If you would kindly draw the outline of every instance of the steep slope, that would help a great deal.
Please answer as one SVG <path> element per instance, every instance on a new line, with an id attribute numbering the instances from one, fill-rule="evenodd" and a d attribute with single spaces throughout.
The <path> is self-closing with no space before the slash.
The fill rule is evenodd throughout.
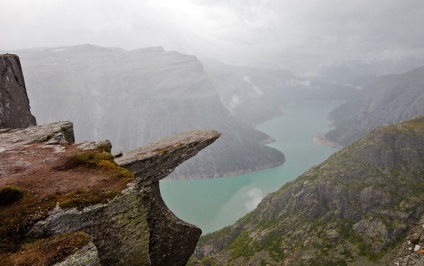
<path id="1" fill-rule="evenodd" d="M 224 134 L 211 149 L 203 152 L 176 170 L 171 178 L 205 178 L 236 174 L 265 168 L 282 164 L 285 156 L 279 151 L 262 145 L 272 140 L 266 135 L 254 130 L 231 115 L 222 105 L 212 83 L 204 72 L 201 64 L 195 57 L 166 51 L 159 47 L 129 51 L 113 48 L 105 48 L 86 45 L 49 49 L 36 49 L 19 51 L 25 71 L 34 113 L 42 123 L 59 120 L 74 120 L 78 140 L 95 139 L 108 139 L 113 142 L 115 152 L 146 144 L 157 139 L 187 131 L 208 128 L 215 128 Z"/>
<path id="2" fill-rule="evenodd" d="M 204 59 L 202 62 L 208 75 L 212 79 L 220 98 L 224 105 L 228 109 L 235 115 L 248 123 L 255 125 L 271 117 L 281 114 L 284 110 L 284 105 L 295 102 L 304 101 L 312 101 L 347 100 L 357 93 L 357 90 L 347 86 L 331 84 L 322 82 L 311 82 L 310 80 L 297 77 L 287 70 L 254 68 L 228 65 L 218 61 Z"/>
<path id="3" fill-rule="evenodd" d="M 18 56 L 10 54 L 0 55 L 0 128 L 25 128 L 31 126 L 36 125 L 36 119 L 31 113 L 22 70 Z"/>
<path id="4" fill-rule="evenodd" d="M 330 119 L 333 121 L 334 129 L 326 134 L 327 139 L 342 145 L 347 145 L 363 136 L 368 132 L 380 125 L 386 125 L 403 121 L 424 114 L 424 67 L 420 67 L 403 74 L 382 76 L 365 85 L 359 96 L 336 109 L 330 113 Z"/>
<path id="5" fill-rule="evenodd" d="M 424 116 L 399 124 L 377 128 L 362 139 L 336 153 L 323 163 L 310 169 L 294 181 L 285 185 L 278 191 L 267 196 L 254 211 L 242 218 L 235 224 L 217 232 L 202 237 L 194 254 L 205 265 L 264 265 L 365 265 L 391 265 L 397 254 L 400 244 L 409 233 L 416 248 L 409 251 L 415 256 L 422 257 L 424 252 L 422 238 L 413 237 L 416 226 L 424 216 L 424 132 Z M 399 257 L 405 256 L 405 250 L 401 249 Z"/>

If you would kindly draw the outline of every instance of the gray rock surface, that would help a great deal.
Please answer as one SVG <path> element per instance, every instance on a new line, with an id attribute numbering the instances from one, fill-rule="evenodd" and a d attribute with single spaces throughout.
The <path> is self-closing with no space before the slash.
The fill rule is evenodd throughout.
<path id="1" fill-rule="evenodd" d="M 31 126 L 36 125 L 36 119 L 31 113 L 23 75 L 19 57 L 12 54 L 0 55 L 0 128 L 25 128 Z"/>
<path id="2" fill-rule="evenodd" d="M 66 233 L 83 231 L 92 237 L 92 244 L 68 257 L 58 265 L 96 265 L 96 253 L 101 265 L 185 265 L 194 250 L 201 233 L 200 229 L 179 219 L 167 208 L 160 195 L 159 180 L 165 177 L 184 161 L 194 156 L 201 150 L 215 141 L 221 135 L 215 130 L 200 130 L 177 135 L 124 154 L 116 159 L 117 164 L 135 172 L 135 180 L 127 184 L 126 188 L 105 203 L 93 204 L 79 208 L 62 207 L 58 204 L 45 215 L 34 214 L 26 223 L 31 225 L 26 235 L 35 239 L 45 239 Z M 0 186 L 11 184 L 25 187 L 25 181 L 32 173 L 36 173 L 52 187 L 58 187 L 55 195 L 62 193 L 58 186 L 68 187 L 71 180 L 61 180 L 57 171 L 61 173 L 68 171 L 67 176 L 72 179 L 80 175 L 88 180 L 86 189 L 90 189 L 89 172 L 94 172 L 91 168 L 81 172 L 76 169 L 58 168 L 53 166 L 79 152 L 91 151 L 110 146 L 110 142 L 86 142 L 72 145 L 74 139 L 72 122 L 57 122 L 51 124 L 22 129 L 3 129 L 0 133 Z M 42 188 L 36 188 L 40 184 L 30 183 L 31 193 L 43 193 Z M 96 182 L 110 181 L 101 170 Z M 0 249 L 0 263 L 4 255 Z M 14 164 L 10 162 L 18 162 L 20 166 Z M 43 212 L 36 209 L 37 214 Z M 37 161 L 43 161 L 41 166 Z M 70 194 L 76 191 L 66 191 Z M 14 208 L 12 203 L 8 208 Z"/>
<path id="3" fill-rule="evenodd" d="M 30 236 L 37 238 L 49 237 L 63 233 L 68 232 L 84 231 L 93 237 L 93 243 L 97 248 L 99 257 L 102 265 L 149 265 L 149 232 L 147 224 L 147 211 L 142 201 L 143 194 L 141 193 L 132 186 L 126 190 L 119 196 L 112 200 L 108 204 L 104 204 L 88 207 L 82 210 L 72 209 L 63 209 L 59 207 L 51 211 L 50 215 L 45 219 L 35 224 L 29 233 Z"/>
<path id="4" fill-rule="evenodd" d="M 424 265 L 424 215 L 420 220 L 412 229 L 408 234 L 405 240 L 402 244 L 394 264 L 397 266 L 423 265 Z"/>
<path id="5" fill-rule="evenodd" d="M 95 245 L 91 242 L 89 244 L 77 250 L 75 253 L 68 257 L 63 261 L 54 265 L 55 266 L 99 266 L 101 265 L 100 260 L 98 255 L 98 251 Z"/>
<path id="6" fill-rule="evenodd" d="M 32 127 L 24 129 L 0 129 L 0 149 L 6 150 L 11 149 L 25 145 L 33 143 L 53 144 L 75 144 L 74 135 L 73 124 L 68 121 L 61 121 L 53 123 L 37 126 Z"/>

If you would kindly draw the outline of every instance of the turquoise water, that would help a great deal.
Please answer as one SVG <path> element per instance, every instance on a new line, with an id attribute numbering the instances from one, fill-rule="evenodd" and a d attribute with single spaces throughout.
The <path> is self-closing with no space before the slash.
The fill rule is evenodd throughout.
<path id="1" fill-rule="evenodd" d="M 160 184 L 162 197 L 169 208 L 180 218 L 199 227 L 203 230 L 203 234 L 217 230 L 234 223 L 245 214 L 254 209 L 264 196 L 279 189 L 283 184 L 294 179 L 311 167 L 323 161 L 338 149 L 319 145 L 314 143 L 313 138 L 320 133 L 328 131 L 328 120 L 324 117 L 340 103 L 316 102 L 309 102 L 286 106 L 284 111 L 285 115 L 265 122 L 257 126 L 257 130 L 264 132 L 273 137 L 277 141 L 269 145 L 283 152 L 286 157 L 286 162 L 281 166 L 235 177 L 200 180 L 172 181 L 161 181 Z"/>

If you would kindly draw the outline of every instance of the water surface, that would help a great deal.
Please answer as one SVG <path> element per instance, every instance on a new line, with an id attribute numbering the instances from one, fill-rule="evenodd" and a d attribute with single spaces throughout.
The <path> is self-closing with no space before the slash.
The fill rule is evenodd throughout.
<path id="1" fill-rule="evenodd" d="M 285 115 L 265 122 L 257 126 L 257 130 L 264 132 L 273 137 L 277 141 L 269 145 L 283 152 L 286 157 L 286 162 L 281 166 L 234 177 L 198 180 L 170 181 L 161 181 L 160 184 L 162 197 L 169 208 L 180 218 L 201 228 L 204 234 L 217 230 L 234 223 L 245 214 L 254 209 L 263 197 L 267 194 L 278 190 L 283 184 L 294 179 L 311 167 L 323 161 L 338 149 L 316 144 L 312 139 L 317 135 L 329 130 L 326 115 L 340 103 L 318 102 L 309 102 L 286 106 L 284 111 Z"/>

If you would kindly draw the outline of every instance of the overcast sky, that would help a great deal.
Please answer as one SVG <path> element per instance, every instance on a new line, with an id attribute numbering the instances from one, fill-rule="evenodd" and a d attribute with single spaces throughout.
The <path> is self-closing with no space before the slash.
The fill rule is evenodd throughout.
<path id="1" fill-rule="evenodd" d="M 103 46 L 133 49 L 154 46 L 162 46 L 167 50 L 173 50 L 202 57 L 214 58 L 232 64 L 272 67 L 276 66 L 289 67 L 299 62 L 316 64 L 355 59 L 374 59 L 424 55 L 424 0 L 418 0 L 226 0 L 68 0 L 0 0 L 0 50 L 17 49 L 37 47 L 54 47 L 88 43 Z"/>

